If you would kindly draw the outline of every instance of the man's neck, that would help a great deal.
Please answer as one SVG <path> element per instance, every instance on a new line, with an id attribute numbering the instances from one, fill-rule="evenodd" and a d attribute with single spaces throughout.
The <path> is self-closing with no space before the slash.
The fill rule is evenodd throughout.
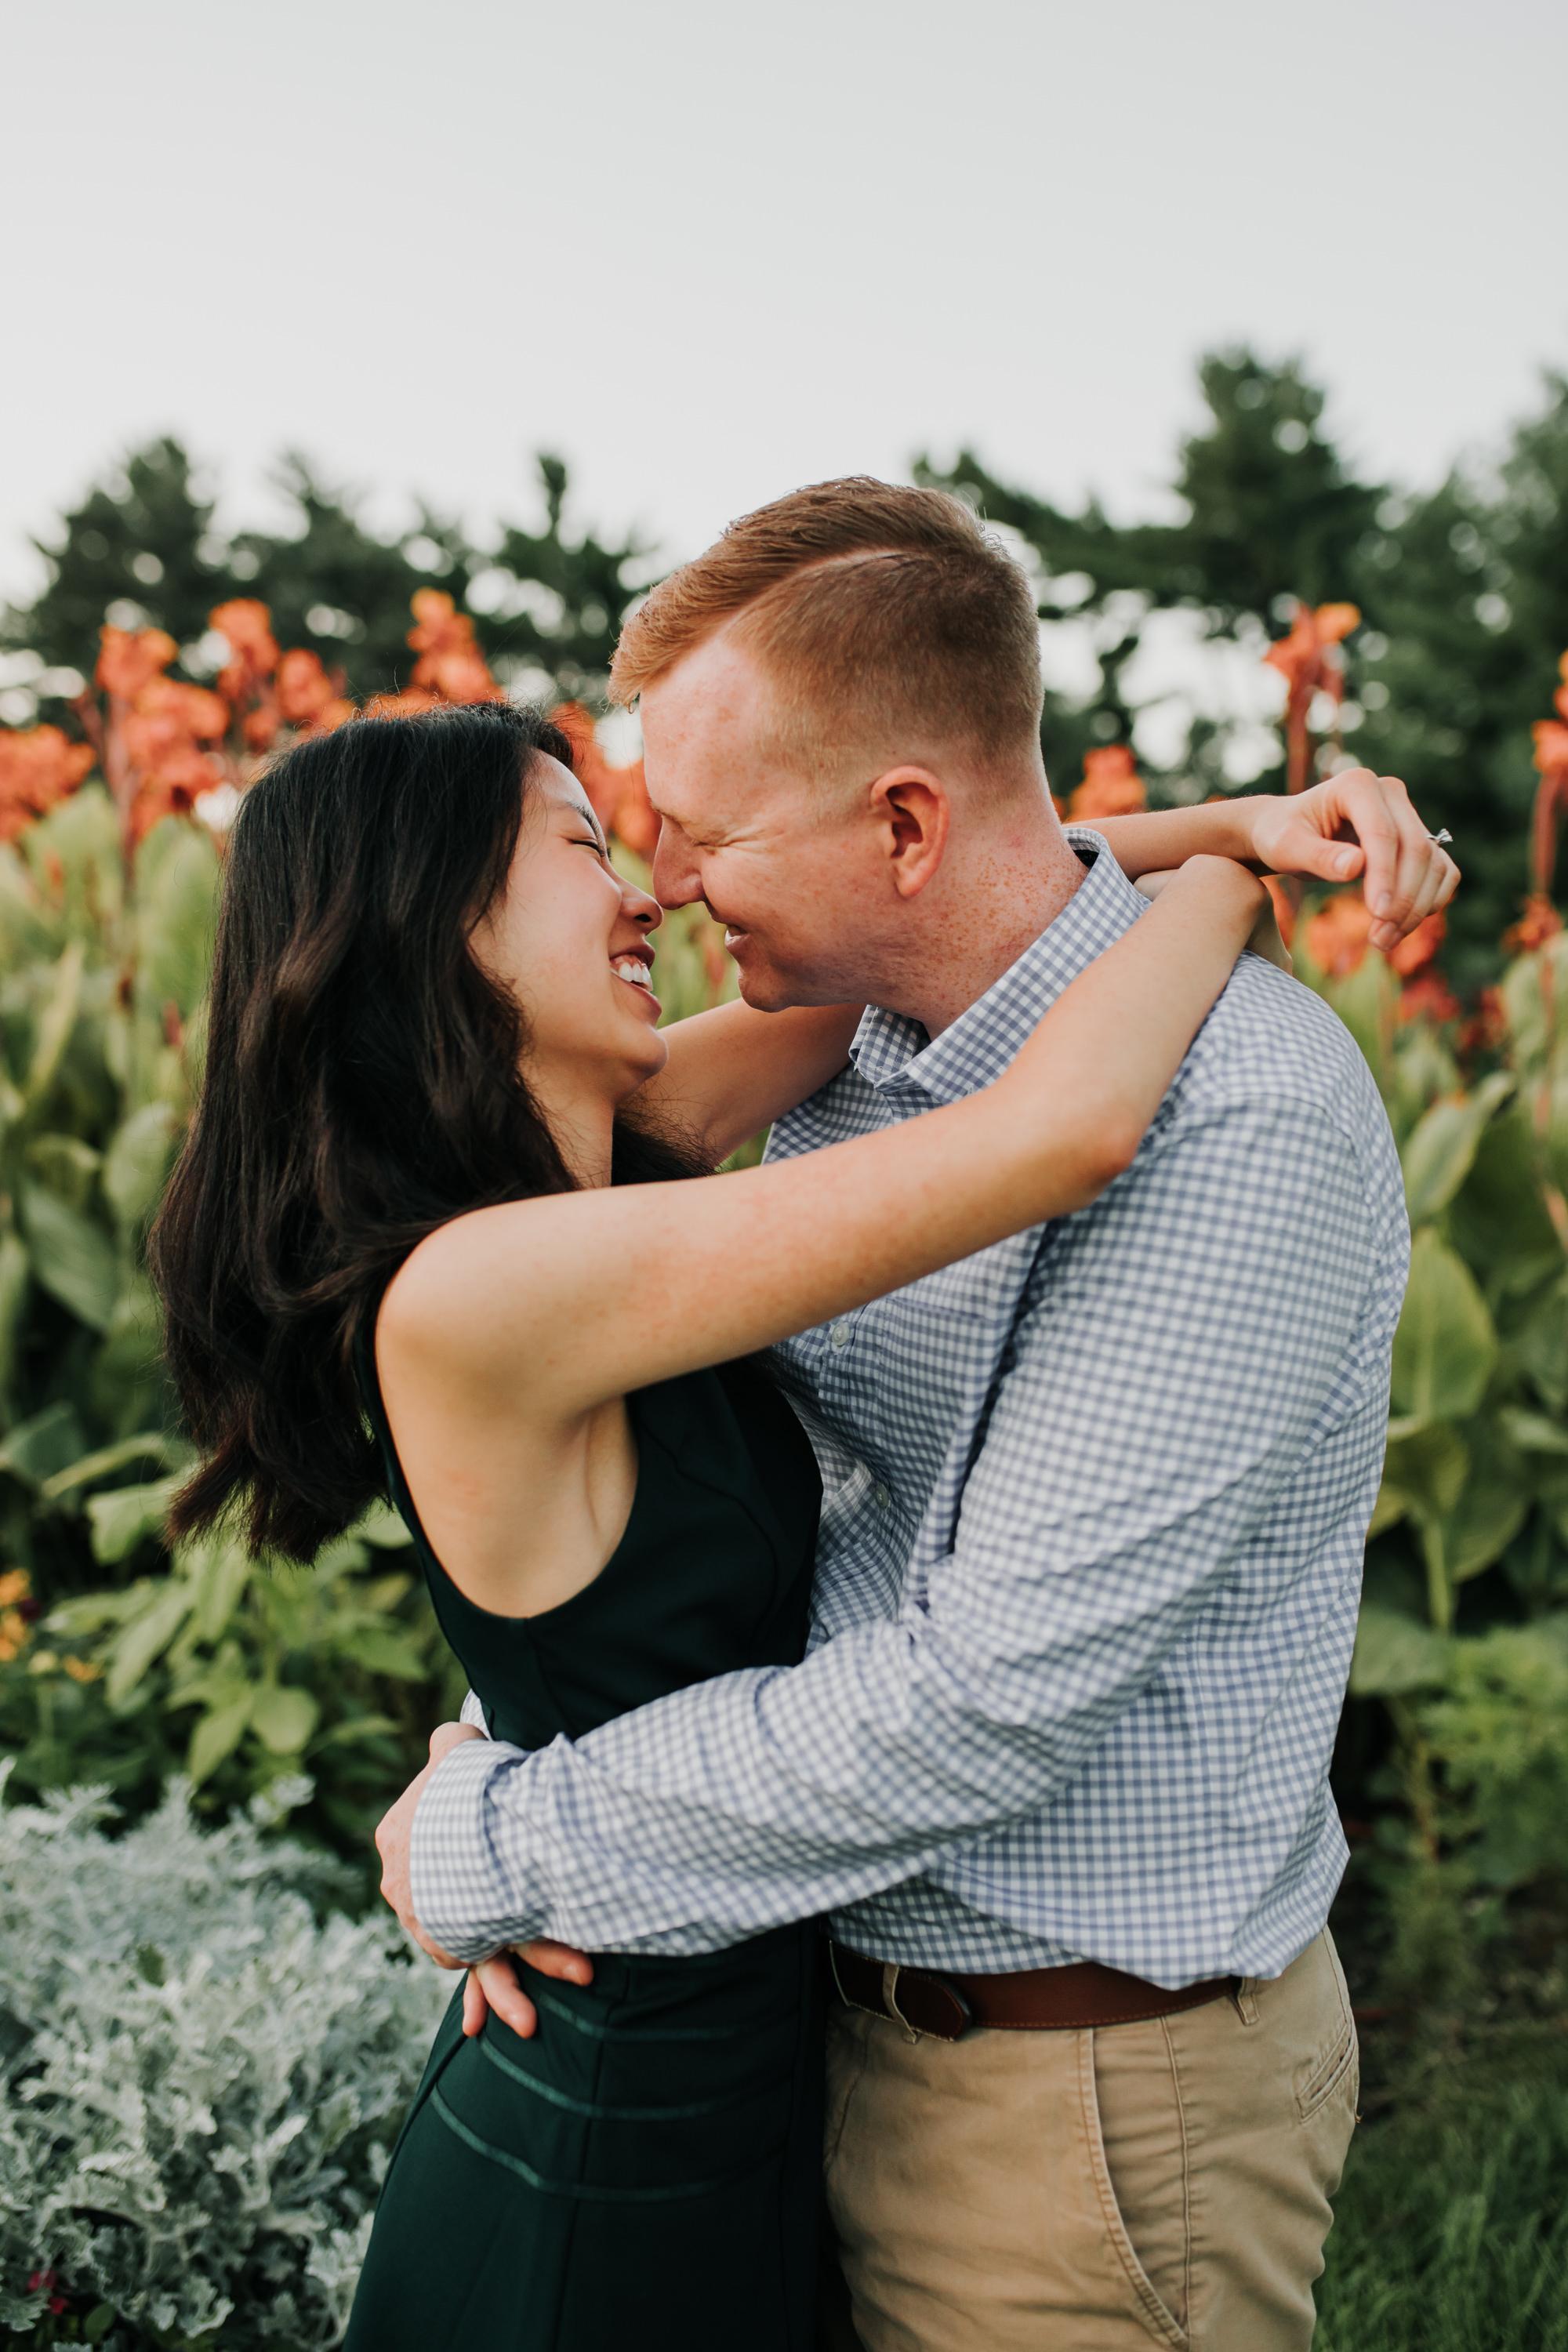
<path id="1" fill-rule="evenodd" d="M 875 999 L 884 1008 L 920 1022 L 932 1039 L 949 1027 L 1000 979 L 1068 905 L 1085 877 L 1086 869 L 1055 824 L 1040 837 L 1024 844 L 1005 839 L 972 853 L 963 874 L 952 877 L 952 886 L 922 910 L 906 957 L 901 954 Z"/>

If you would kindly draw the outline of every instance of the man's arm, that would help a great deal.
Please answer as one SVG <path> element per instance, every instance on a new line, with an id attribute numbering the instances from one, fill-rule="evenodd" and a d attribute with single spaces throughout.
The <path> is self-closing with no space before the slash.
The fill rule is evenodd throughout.
<path id="1" fill-rule="evenodd" d="M 424 1928 L 446 1950 L 471 1958 L 542 1933 L 589 1948 L 702 1949 L 877 1892 L 1052 1801 L 1156 1672 L 1289 1472 L 1352 1344 L 1371 1276 L 1363 1189 L 1352 1148 L 1316 1108 L 1283 1104 L 1173 1121 L 1121 1185 L 1056 1235 L 1048 1287 L 1018 1347 L 965 1496 L 953 1551 L 900 1619 L 839 1636 L 798 1667 L 718 1677 L 533 1756 L 500 1745 L 464 1742 L 431 1779 L 414 1819 L 412 1896 Z"/>

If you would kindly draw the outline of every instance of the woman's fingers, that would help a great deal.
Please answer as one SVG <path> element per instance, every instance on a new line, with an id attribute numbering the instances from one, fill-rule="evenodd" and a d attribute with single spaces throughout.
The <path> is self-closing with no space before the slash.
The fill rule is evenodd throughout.
<path id="1" fill-rule="evenodd" d="M 463 2029 L 466 2035 L 480 2032 L 490 2011 L 521 2038 L 531 2038 L 537 2027 L 537 2011 L 518 1982 L 510 1957 L 502 1952 L 471 1969 L 468 1982 L 465 1988 Z"/>
<path id="2" fill-rule="evenodd" d="M 1428 855 L 1418 861 L 1401 858 L 1402 915 L 1397 923 L 1386 919 L 1373 923 L 1369 935 L 1373 945 L 1386 951 L 1396 946 L 1401 939 L 1407 936 L 1434 910 L 1447 905 L 1459 880 L 1458 869 L 1441 849 L 1426 842 Z"/>
<path id="3" fill-rule="evenodd" d="M 519 1984 L 510 1954 L 503 1952 L 470 1969 L 464 1991 L 463 2031 L 467 2037 L 479 2034 L 491 2011 L 522 2038 L 531 2038 L 537 2024 L 536 2008 Z M 585 1953 L 550 1939 L 541 1939 L 518 1948 L 518 1956 L 538 1973 L 555 1979 L 585 1986 L 593 1980 L 593 1963 Z"/>

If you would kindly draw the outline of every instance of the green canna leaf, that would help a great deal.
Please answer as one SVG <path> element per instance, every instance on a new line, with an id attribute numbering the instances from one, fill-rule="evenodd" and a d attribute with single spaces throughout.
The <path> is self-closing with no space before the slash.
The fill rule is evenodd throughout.
<path id="1" fill-rule="evenodd" d="M 249 1722 L 266 1747 L 275 1754 L 295 1754 L 304 1748 L 315 1729 L 320 1715 L 320 1705 L 309 1692 L 298 1686 L 266 1685 L 256 1694 Z"/>
<path id="2" fill-rule="evenodd" d="M 183 1480 L 176 1475 L 153 1483 L 126 1486 L 90 1497 L 86 1505 L 94 1557 L 107 1565 L 124 1559 L 145 1537 L 161 1534 L 168 1507 Z"/>
<path id="3" fill-rule="evenodd" d="M 38 1283 L 89 1328 L 100 1332 L 108 1330 L 121 1287 L 120 1265 L 114 1248 L 102 1229 L 40 1184 L 24 1181 L 19 1190 L 19 1203 L 32 1268 Z"/>
<path id="4" fill-rule="evenodd" d="M 105 1689 L 110 1705 L 119 1706 L 132 1694 L 150 1667 L 174 1640 L 189 1612 L 194 1595 L 184 1579 L 164 1579 L 151 1586 L 149 1604 L 143 1612 L 128 1623 L 112 1649 Z"/>
<path id="5" fill-rule="evenodd" d="M 150 1217 L 156 1205 L 168 1168 L 177 1128 L 173 1109 L 165 1102 L 144 1104 L 115 1134 L 103 1160 L 102 1188 L 121 1227 L 136 1230 Z"/>
<path id="6" fill-rule="evenodd" d="M 1496 1073 L 1471 1094 L 1448 1097 L 1432 1105 L 1406 1139 L 1402 1154 L 1408 1211 L 1413 1225 L 1435 1216 L 1454 1196 L 1470 1171 L 1482 1135 L 1500 1106 L 1513 1090 L 1514 1081 L 1507 1073 Z"/>
<path id="7" fill-rule="evenodd" d="M 1393 1398 L 1398 1412 L 1424 1420 L 1466 1420 L 1478 1410 L 1498 1357 L 1498 1341 L 1491 1317 L 1472 1275 L 1458 1255 L 1428 1226 L 1416 1234 L 1413 1249 L 1409 1286 L 1394 1344 Z"/>
<path id="8" fill-rule="evenodd" d="M 199 1787 L 236 1748 L 250 1724 L 256 1694 L 249 1691 L 223 1707 L 203 1717 L 195 1727 L 187 1752 L 186 1769 L 193 1785 Z"/>

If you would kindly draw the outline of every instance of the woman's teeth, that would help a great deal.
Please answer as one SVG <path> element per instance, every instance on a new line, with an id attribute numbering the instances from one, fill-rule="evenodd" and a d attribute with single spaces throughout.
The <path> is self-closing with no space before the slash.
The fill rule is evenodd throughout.
<path id="1" fill-rule="evenodd" d="M 647 965 L 632 957 L 623 957 L 612 960 L 612 970 L 623 980 L 647 990 L 651 993 L 651 973 Z"/>

